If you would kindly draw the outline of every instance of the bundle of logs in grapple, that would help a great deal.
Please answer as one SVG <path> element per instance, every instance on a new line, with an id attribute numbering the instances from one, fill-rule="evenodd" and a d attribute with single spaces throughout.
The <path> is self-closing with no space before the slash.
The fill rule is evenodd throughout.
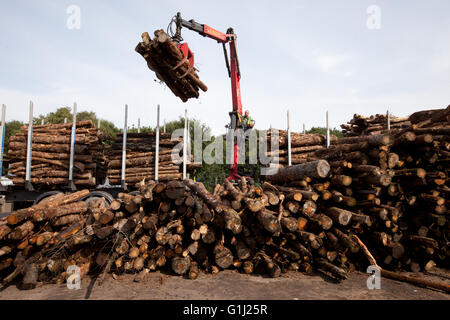
<path id="1" fill-rule="evenodd" d="M 56 187 L 68 183 L 69 170 L 72 123 L 59 124 L 34 125 L 32 135 L 31 172 L 31 183 L 37 187 L 44 186 Z M 99 129 L 94 127 L 91 120 L 77 122 L 74 156 L 74 164 L 73 181 L 75 185 L 84 186 L 92 186 L 105 177 L 103 173 L 105 162 L 103 153 L 102 134 Z M 8 153 L 9 168 L 8 173 L 16 186 L 24 185 L 25 181 L 28 126 L 23 126 L 18 133 L 10 137 Z"/>
<path id="2" fill-rule="evenodd" d="M 155 179 L 155 162 L 156 152 L 155 148 L 156 140 L 156 133 L 128 133 L 126 143 L 126 159 L 125 182 L 132 185 L 144 179 Z M 182 137 L 178 140 L 172 140 L 170 134 L 160 133 L 159 148 L 158 180 L 164 181 L 173 180 L 179 180 L 183 177 L 180 171 L 180 164 L 182 164 Z M 121 184 L 122 164 L 123 134 L 118 134 L 114 143 L 106 151 L 106 155 L 108 162 L 107 176 L 109 180 L 110 184 Z M 172 153 L 176 154 L 180 159 L 172 158 Z"/>
<path id="3" fill-rule="evenodd" d="M 154 39 L 152 40 L 147 32 L 142 34 L 142 41 L 137 46 L 135 50 L 144 57 L 149 68 L 156 73 L 158 79 L 164 82 L 171 90 L 178 97 L 184 102 L 191 98 L 198 98 L 200 89 L 207 92 L 207 86 L 200 80 L 195 68 L 190 63 L 179 48 L 176 42 L 172 41 L 168 35 L 162 30 L 156 30 L 154 33 Z"/>

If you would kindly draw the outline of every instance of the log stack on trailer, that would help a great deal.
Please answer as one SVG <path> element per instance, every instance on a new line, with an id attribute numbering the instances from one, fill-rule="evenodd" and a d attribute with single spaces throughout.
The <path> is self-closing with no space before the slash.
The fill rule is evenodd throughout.
<path id="1" fill-rule="evenodd" d="M 37 187 L 57 187 L 68 184 L 69 173 L 72 123 L 59 124 L 34 125 L 32 133 L 31 160 L 31 177 L 30 182 Z M 76 133 L 73 168 L 73 181 L 76 186 L 95 186 L 100 180 L 104 179 L 104 173 L 105 160 L 103 152 L 102 132 L 94 126 L 91 120 L 76 122 Z M 27 134 L 28 126 L 23 126 L 19 132 L 9 138 L 9 147 L 7 155 L 9 163 L 8 175 L 16 186 L 21 186 L 25 185 L 27 152 Z"/>
<path id="2" fill-rule="evenodd" d="M 148 133 L 127 133 L 126 145 L 125 182 L 128 184 L 133 185 L 144 179 L 155 179 L 156 138 L 156 134 L 152 132 Z M 183 139 L 172 140 L 170 134 L 160 133 L 159 146 L 158 180 L 162 181 L 175 180 L 180 180 L 182 177 L 182 169 L 181 167 L 182 161 Z M 120 184 L 122 175 L 123 141 L 123 134 L 118 134 L 113 144 L 108 148 L 105 151 L 108 162 L 107 176 L 109 180 L 110 184 Z M 172 153 L 177 156 L 172 158 Z"/>
<path id="3" fill-rule="evenodd" d="M 303 164 L 311 160 L 315 152 L 315 151 L 322 150 L 326 147 L 326 136 L 321 134 L 306 134 L 294 132 L 291 132 L 291 165 L 299 164 Z M 267 143 L 267 148 L 266 157 L 272 157 L 271 161 L 272 165 L 269 164 L 269 166 L 282 168 L 288 165 L 288 139 L 286 130 L 272 129 L 267 131 L 266 139 Z M 337 141 L 337 137 L 331 134 L 330 141 L 334 142 Z M 316 157 L 313 159 L 316 160 L 320 158 Z M 278 148 L 275 148 L 276 144 L 278 144 Z"/>
<path id="4" fill-rule="evenodd" d="M 396 117 L 391 115 L 385 114 L 379 114 L 373 115 L 368 117 L 357 114 L 355 114 L 351 120 L 345 124 L 341 124 L 343 135 L 347 137 L 363 135 L 379 134 L 388 129 L 388 119 L 390 128 L 391 129 L 400 129 L 408 127 L 412 124 L 407 117 Z"/>

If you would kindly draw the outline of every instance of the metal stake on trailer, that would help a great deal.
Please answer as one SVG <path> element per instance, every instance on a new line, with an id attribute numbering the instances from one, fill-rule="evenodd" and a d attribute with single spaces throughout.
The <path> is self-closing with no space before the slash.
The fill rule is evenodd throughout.
<path id="1" fill-rule="evenodd" d="M 76 132 L 76 128 L 77 108 L 77 104 L 75 101 L 73 108 L 73 119 L 72 126 L 71 139 L 70 148 L 69 177 L 68 186 L 69 190 L 74 191 L 76 190 L 76 187 L 73 181 L 74 157 L 75 150 Z"/>
<path id="2" fill-rule="evenodd" d="M 306 134 L 306 130 L 304 122 L 303 125 L 303 134 Z"/>
<path id="3" fill-rule="evenodd" d="M 29 122 L 28 131 L 27 142 L 26 163 L 25 188 L 28 191 L 34 191 L 34 188 L 31 183 L 31 171 L 32 149 L 32 143 L 33 121 L 33 103 L 34 102 L 30 101 L 29 112 Z"/>
<path id="4" fill-rule="evenodd" d="M 187 145 L 187 150 L 188 160 L 190 163 L 191 159 L 191 142 L 190 127 L 190 123 L 188 118 L 187 120 L 187 138 L 188 136 Z"/>
<path id="5" fill-rule="evenodd" d="M 327 110 L 326 112 L 326 147 L 329 148 L 330 146 L 330 137 L 329 120 L 329 114 Z"/>
<path id="6" fill-rule="evenodd" d="M 387 115 L 386 113 L 387 121 L 387 130 L 388 130 L 392 129 L 390 127 L 390 114 L 388 109 L 387 111 Z"/>
<path id="7" fill-rule="evenodd" d="M 6 110 L 6 106 L 4 103 L 2 106 L 2 114 L 0 132 L 1 130 L 1 134 L 0 145 L 1 143 L 0 150 L 0 179 L 2 175 L 3 156 L 4 147 L 5 129 L 5 122 Z"/>
<path id="8" fill-rule="evenodd" d="M 64 124 L 68 123 L 67 122 L 67 118 L 64 118 Z"/>
<path id="9" fill-rule="evenodd" d="M 166 120 L 164 120 L 163 131 L 165 134 L 166 132 Z"/>
<path id="10" fill-rule="evenodd" d="M 157 122 L 156 131 L 155 156 L 155 181 L 158 182 L 159 180 L 159 145 L 160 125 L 160 106 L 158 103 L 157 108 Z"/>
<path id="11" fill-rule="evenodd" d="M 183 139 L 183 180 L 187 179 L 186 178 L 186 169 L 187 151 L 187 109 L 185 109 L 185 121 Z"/>
<path id="12" fill-rule="evenodd" d="M 139 134 L 141 131 L 140 117 L 139 119 L 138 117 L 138 130 L 137 128 Z"/>
<path id="13" fill-rule="evenodd" d="M 290 122 L 290 112 L 288 109 L 287 114 L 287 131 L 288 149 L 288 166 L 290 166 L 292 165 L 291 152 L 291 139 Z"/>
<path id="14" fill-rule="evenodd" d="M 102 120 L 98 119 L 97 124 L 97 128 L 100 129 L 101 125 L 101 121 Z"/>
<path id="15" fill-rule="evenodd" d="M 127 190 L 127 188 L 125 180 L 126 174 L 125 176 L 126 170 L 126 153 L 127 133 L 127 128 L 128 110 L 128 106 L 126 103 L 125 108 L 125 116 L 123 134 L 123 140 L 122 157 L 121 182 L 121 186 L 123 190 Z"/>

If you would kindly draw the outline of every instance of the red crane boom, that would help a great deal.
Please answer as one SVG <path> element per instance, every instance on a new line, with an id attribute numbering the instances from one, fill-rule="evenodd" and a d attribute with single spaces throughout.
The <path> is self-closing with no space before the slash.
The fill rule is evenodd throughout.
<path id="1" fill-rule="evenodd" d="M 240 76 L 241 78 L 236 43 L 237 36 L 232 28 L 228 28 L 227 32 L 223 33 L 204 24 L 200 24 L 194 21 L 193 19 L 188 21 L 181 18 L 179 11 L 172 21 L 176 23 L 176 31 L 171 40 L 177 41 L 179 47 L 192 67 L 194 63 L 194 55 L 189 48 L 187 43 L 182 43 L 181 28 L 185 27 L 200 34 L 201 35 L 215 40 L 223 45 L 224 56 L 229 76 L 231 80 L 232 101 L 233 109 L 230 113 L 231 123 L 231 130 L 236 130 L 240 123 L 239 119 L 243 116 L 242 108 L 240 84 Z M 238 172 L 238 145 L 235 138 L 234 145 L 234 149 L 233 164 L 230 170 L 228 180 L 236 180 L 240 179 Z M 230 55 L 230 59 L 228 59 L 226 44 L 229 44 Z"/>

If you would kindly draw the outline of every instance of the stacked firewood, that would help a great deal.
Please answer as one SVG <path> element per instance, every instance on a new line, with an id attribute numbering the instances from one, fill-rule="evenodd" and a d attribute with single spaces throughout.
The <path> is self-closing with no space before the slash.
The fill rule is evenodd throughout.
<path id="1" fill-rule="evenodd" d="M 164 268 L 193 279 L 197 277 L 200 270 L 215 273 L 223 269 L 234 268 L 246 273 L 263 273 L 276 277 L 288 270 L 297 270 L 312 272 L 314 268 L 338 280 L 346 278 L 349 266 L 345 251 L 339 252 L 329 247 L 325 237 L 334 222 L 329 216 L 315 212 L 313 202 L 299 193 L 281 192 L 251 185 L 243 178 L 237 187 L 226 180 L 223 185 L 217 185 L 213 193 L 208 192 L 202 184 L 189 180 L 164 183 L 151 181 L 138 183 L 138 194 L 121 193 L 116 200 L 108 205 L 101 199 L 81 201 L 88 193 L 87 189 L 67 195 L 61 194 L 51 197 L 32 207 L 16 211 L 7 218 L 7 223 L 0 226 L 0 277 L 5 285 L 18 276 L 23 275 L 23 288 L 34 287 L 37 282 L 63 282 L 70 276 L 69 265 L 78 265 L 82 275 L 89 273 L 104 276 L 107 272 L 121 273 L 126 272 L 139 273 L 139 277 L 153 270 Z M 323 174 L 328 170 L 326 160 L 306 165 L 303 171 L 307 175 Z M 331 230 L 337 235 L 333 247 L 345 247 L 349 238 L 338 225 Z M 302 208 L 294 213 L 288 210 L 293 203 Z"/>
<path id="2" fill-rule="evenodd" d="M 144 179 L 155 179 L 155 153 L 156 137 L 155 133 L 128 133 L 126 144 L 126 159 L 125 182 L 132 185 Z M 182 158 L 182 137 L 178 140 L 172 140 L 170 134 L 160 133 L 159 148 L 159 176 L 158 180 L 164 181 L 173 180 L 178 180 L 182 178 L 181 168 L 182 160 L 176 159 L 172 154 Z M 105 151 L 108 162 L 107 176 L 109 180 L 110 184 L 121 184 L 122 162 L 123 134 L 118 134 L 113 144 Z"/>
<path id="3" fill-rule="evenodd" d="M 38 187 L 49 186 L 56 187 L 68 183 L 70 150 L 72 123 L 59 124 L 37 125 L 33 126 L 32 141 L 31 183 Z M 77 122 L 76 132 L 73 181 L 75 185 L 84 186 L 93 186 L 104 177 L 101 172 L 105 162 L 103 153 L 102 134 L 99 129 L 95 128 L 91 120 Z M 28 126 L 23 126 L 20 131 L 9 138 L 9 147 L 7 155 L 9 163 L 8 174 L 15 185 L 20 186 L 24 185 L 25 181 L 26 161 Z"/>
<path id="4" fill-rule="evenodd" d="M 304 134 L 295 132 L 291 132 L 291 162 L 293 165 L 298 164 L 302 164 L 313 160 L 317 160 L 321 158 L 319 154 L 316 157 L 316 152 L 321 152 L 326 146 L 326 136 L 321 134 Z M 267 131 L 266 139 L 267 141 L 267 149 L 266 156 L 271 158 L 271 162 L 268 166 L 275 167 L 284 167 L 288 165 L 288 146 L 287 131 L 275 129 L 271 129 Z M 330 135 L 330 141 L 336 142 L 338 138 L 334 135 Z M 278 148 L 275 147 L 278 142 Z"/>
<path id="5" fill-rule="evenodd" d="M 435 264 L 445 267 L 449 265 L 450 249 L 448 240 L 449 226 L 446 215 L 449 203 L 448 170 L 450 143 L 450 108 L 417 112 L 409 117 L 410 127 L 392 129 L 379 134 L 355 136 L 332 141 L 329 148 L 322 148 L 304 153 L 306 161 L 321 159 L 327 159 L 331 168 L 329 177 L 315 179 L 310 176 L 303 180 L 299 180 L 296 174 L 297 166 L 279 169 L 278 173 L 265 178 L 278 190 L 284 192 L 299 192 L 314 198 L 315 207 L 329 216 L 330 211 L 340 219 L 341 212 L 350 227 L 346 230 L 360 235 L 381 265 L 389 269 L 423 270 Z M 281 133 L 280 145 L 284 145 L 285 135 Z"/>
<path id="6" fill-rule="evenodd" d="M 198 98 L 200 89 L 207 92 L 207 86 L 200 80 L 195 68 L 190 66 L 189 62 L 184 56 L 182 52 L 178 47 L 177 43 L 171 40 L 169 36 L 162 30 L 156 30 L 154 33 L 154 39 L 152 40 L 147 32 L 142 34 L 142 41 L 137 46 L 135 50 L 144 57 L 150 70 L 154 71 L 159 79 L 165 83 L 171 90 L 178 97 L 184 102 L 191 98 Z"/>
<path id="7" fill-rule="evenodd" d="M 32 207 L 15 211 L 0 227 L 0 277 L 4 286 L 17 277 L 22 277 L 22 288 L 34 288 L 38 282 L 61 282 L 68 281 L 75 264 L 83 277 L 87 274 L 98 275 L 101 282 L 106 274 L 136 273 L 136 281 L 142 280 L 148 272 L 163 269 L 195 279 L 201 270 L 214 274 L 223 269 L 232 268 L 248 274 L 261 273 L 276 277 L 290 269 L 310 273 L 316 270 L 336 282 L 347 278 L 348 272 L 356 268 L 364 270 L 368 263 L 361 252 L 361 239 L 377 257 L 391 255 L 393 260 L 400 261 L 414 247 L 410 242 L 420 241 L 421 245 L 434 246 L 433 240 L 400 234 L 401 229 L 393 230 L 401 215 L 401 209 L 388 204 L 382 205 L 364 189 L 353 197 L 343 193 L 351 184 L 341 174 L 326 178 L 331 167 L 324 159 L 308 163 L 280 169 L 279 175 L 290 175 L 293 186 L 275 185 L 276 176 L 273 183 L 265 182 L 262 187 L 248 184 L 244 177 L 237 186 L 226 180 L 222 185 L 217 185 L 211 194 L 202 184 L 191 180 L 163 182 L 148 181 L 137 184 L 138 193 L 122 193 L 108 205 L 101 199 L 81 200 L 89 194 L 87 190 L 65 195 L 53 196 Z M 364 170 L 358 174 L 360 180 L 373 180 L 370 176 L 364 177 Z M 438 247 L 433 254 L 442 254 L 442 243 L 438 241 Z M 367 195 L 366 199 L 361 199 L 359 195 Z"/>
<path id="8" fill-rule="evenodd" d="M 363 135 L 378 134 L 387 129 L 387 115 L 383 114 L 378 114 L 367 117 L 357 114 L 355 114 L 351 120 L 346 124 L 342 124 L 341 126 L 343 134 L 347 137 Z M 402 118 L 393 116 L 389 116 L 390 120 L 390 129 L 400 129 L 405 128 L 411 125 L 411 123 L 408 118 Z"/>

